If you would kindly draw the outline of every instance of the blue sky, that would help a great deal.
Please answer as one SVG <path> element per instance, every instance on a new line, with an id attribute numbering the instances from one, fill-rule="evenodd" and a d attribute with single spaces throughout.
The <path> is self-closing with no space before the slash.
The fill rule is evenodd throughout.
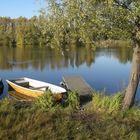
<path id="1" fill-rule="evenodd" d="M 0 16 L 5 16 L 13 18 L 16 18 L 22 16 L 29 18 L 35 15 L 38 15 L 39 13 L 40 8 L 43 6 L 43 0 L 0 0 Z"/>

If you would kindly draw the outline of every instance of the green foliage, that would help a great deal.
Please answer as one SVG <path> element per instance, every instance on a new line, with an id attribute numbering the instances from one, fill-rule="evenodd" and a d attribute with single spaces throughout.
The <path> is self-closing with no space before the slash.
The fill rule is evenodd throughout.
<path id="1" fill-rule="evenodd" d="M 25 19 L 27 18 L 20 17 L 16 19 L 12 19 L 3 17 L 0 18 L 0 41 L 7 42 L 7 44 L 10 44 L 12 40 L 15 40 L 17 44 L 21 46 L 28 45 L 37 45 L 41 46 L 45 44 L 48 47 L 52 48 L 57 47 L 57 48 L 70 46 L 72 44 L 79 44 L 87 47 L 92 46 L 94 47 L 94 43 L 95 41 L 111 39 L 115 40 L 134 39 L 140 40 L 139 21 L 139 10 L 140 4 L 138 1 L 134 3 L 130 2 L 130 4 L 133 3 L 131 10 L 124 8 L 123 3 L 116 4 L 117 0 L 116 1 L 110 0 L 105 0 L 101 1 L 97 0 L 91 0 L 87 1 L 83 0 L 63 0 L 59 1 L 53 0 L 47 0 L 47 5 L 48 9 L 42 9 L 42 11 L 38 17 L 35 16 L 30 19 Z"/>
<path id="2" fill-rule="evenodd" d="M 66 110 L 64 109 L 73 109 L 71 110 L 79 109 L 79 107 L 80 101 L 79 103 L 79 98 L 76 92 L 68 92 L 68 96 L 66 100 L 65 98 L 63 102 L 62 100 L 62 104 L 57 102 L 54 97 L 52 93 L 49 91 L 48 91 L 43 95 L 41 96 L 36 100 L 35 105 L 39 108 L 44 111 L 54 111 L 60 109 L 60 110 L 62 109 Z"/>
<path id="3" fill-rule="evenodd" d="M 79 109 L 80 105 L 80 102 L 78 94 L 75 92 L 68 92 L 68 97 L 67 101 L 68 103 L 68 107 L 74 109 Z"/>
<path id="4" fill-rule="evenodd" d="M 118 93 L 110 96 L 107 96 L 103 94 L 99 93 L 95 93 L 93 96 L 93 101 L 92 99 L 93 107 L 94 109 L 98 109 L 100 112 L 101 110 L 104 111 L 112 113 L 110 112 L 116 112 L 120 110 L 121 109 L 121 105 L 123 100 L 123 96 L 124 97 L 122 93 Z"/>
<path id="5" fill-rule="evenodd" d="M 139 31 L 136 31 L 137 27 L 136 23 L 139 19 L 139 9 L 140 2 L 135 2 L 131 11 L 126 8 L 123 8 L 122 4 L 116 6 L 113 0 L 106 0 L 100 2 L 96 0 L 85 1 L 79 0 L 69 1 L 62 0 L 61 2 L 48 0 L 49 6 L 46 13 L 43 11 L 39 17 L 34 17 L 29 20 L 21 17 L 17 19 L 4 18 L 0 18 L 0 24 L 1 22 L 0 30 L 0 34 L 3 35 L 0 41 L 3 37 L 6 42 L 9 42 L 14 39 L 18 42 L 16 43 L 21 45 L 30 44 L 37 44 L 41 45 L 43 44 L 47 44 L 47 46 L 55 47 L 59 47 L 68 44 L 79 42 L 86 46 L 88 44 L 94 45 L 92 44 L 95 40 L 118 39 L 132 39 L 135 31 L 135 35 L 139 40 Z M 46 9 L 43 10 L 46 11 Z"/>
<path id="6" fill-rule="evenodd" d="M 39 108 L 45 111 L 49 111 L 54 109 L 55 101 L 53 96 L 51 92 L 49 91 L 46 92 L 41 96 L 38 98 L 37 99 L 35 103 L 37 106 Z"/>
<path id="7" fill-rule="evenodd" d="M 11 105 L 11 101 L 7 98 L 6 98 L 1 101 L 0 102 L 0 112 L 3 112 L 6 111 L 4 112 L 9 111 L 13 110 L 13 106 L 9 106 Z"/>
<path id="8" fill-rule="evenodd" d="M 133 12 L 131 12 L 128 10 L 120 6 L 116 6 L 115 2 L 112 0 L 99 1 L 95 0 L 86 1 L 84 0 L 78 0 L 69 1 L 71 0 L 64 1 L 66 0 L 61 0 L 61 2 L 48 0 L 49 6 L 49 14 L 46 14 L 46 18 L 49 22 L 48 27 L 51 27 L 51 31 L 50 28 L 44 29 L 43 32 L 48 30 L 48 31 L 52 33 L 52 37 L 50 41 L 50 44 L 55 43 L 53 44 L 61 45 L 64 43 L 68 44 L 72 42 L 79 42 L 85 46 L 90 43 L 92 47 L 94 41 L 100 40 L 113 39 L 117 40 L 124 39 L 130 39 L 132 34 L 132 31 L 134 27 L 134 24 L 129 22 L 136 16 L 131 16 Z"/>

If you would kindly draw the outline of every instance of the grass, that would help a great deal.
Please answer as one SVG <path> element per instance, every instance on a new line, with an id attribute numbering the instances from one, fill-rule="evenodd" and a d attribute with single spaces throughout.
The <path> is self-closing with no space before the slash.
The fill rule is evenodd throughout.
<path id="1" fill-rule="evenodd" d="M 111 139 L 114 140 L 138 140 L 140 137 L 140 109 L 137 107 L 133 107 L 132 109 L 125 111 L 121 111 L 121 103 L 124 96 L 120 93 L 110 96 L 105 96 L 104 94 L 98 93 L 94 94 L 92 102 L 89 108 L 82 110 L 79 109 L 79 99 L 75 92 L 69 93 L 69 94 L 68 100 L 66 100 L 65 105 L 61 105 L 54 101 L 51 94 L 40 97 L 34 104 L 30 103 L 13 101 L 9 99 L 5 99 L 0 101 L 0 139 L 21 140 L 26 140 L 24 139 L 31 140 L 31 139 L 38 140 L 45 140 L 43 139 L 52 140 L 98 140 L 106 139 L 105 140 Z"/>
<path id="2" fill-rule="evenodd" d="M 109 113 L 114 112 L 112 113 L 117 112 L 121 109 L 121 105 L 123 100 L 123 94 L 121 93 L 116 93 L 115 95 L 109 96 L 104 95 L 106 94 L 99 93 L 95 93 L 93 97 L 92 104 L 93 102 L 93 108 L 99 111 L 103 111 L 102 112 L 104 111 Z"/>

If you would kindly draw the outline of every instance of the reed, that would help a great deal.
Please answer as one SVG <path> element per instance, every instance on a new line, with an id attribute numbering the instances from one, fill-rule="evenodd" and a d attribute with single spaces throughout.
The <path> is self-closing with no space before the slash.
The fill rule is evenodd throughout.
<path id="1" fill-rule="evenodd" d="M 117 93 L 113 95 L 109 96 L 106 96 L 105 94 L 97 92 L 98 93 L 94 93 L 92 102 L 93 106 L 93 107 L 95 110 L 106 111 L 110 113 L 112 112 L 116 112 L 120 110 L 121 109 L 121 105 L 123 100 L 123 96 L 125 96 L 121 93 Z"/>

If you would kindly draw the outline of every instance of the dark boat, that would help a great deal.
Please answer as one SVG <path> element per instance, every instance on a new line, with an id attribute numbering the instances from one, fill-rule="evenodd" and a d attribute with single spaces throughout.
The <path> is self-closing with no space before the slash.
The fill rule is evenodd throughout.
<path id="1" fill-rule="evenodd" d="M 0 94 L 4 93 L 3 92 L 4 85 L 3 84 L 2 79 L 0 79 Z"/>

